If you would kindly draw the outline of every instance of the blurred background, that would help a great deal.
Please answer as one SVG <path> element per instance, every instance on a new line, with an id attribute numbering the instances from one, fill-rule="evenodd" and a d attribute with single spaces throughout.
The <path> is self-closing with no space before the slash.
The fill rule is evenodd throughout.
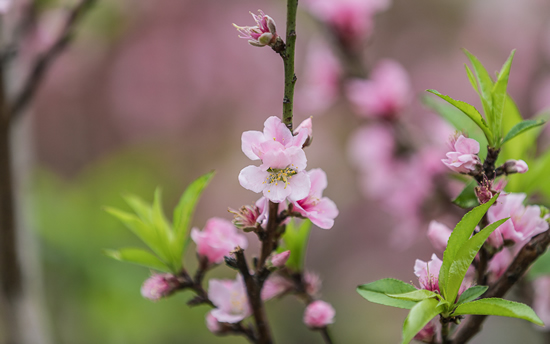
<path id="1" fill-rule="evenodd" d="M 283 68 L 280 58 L 268 48 L 254 48 L 239 38 L 231 24 L 254 25 L 249 12 L 261 9 L 276 20 L 279 32 L 284 32 L 286 2 L 274 0 L 100 0 L 87 16 L 72 46 L 53 64 L 32 106 L 16 125 L 13 135 L 21 248 L 25 270 L 25 287 L 29 293 L 27 319 L 37 344 L 245 343 L 245 338 L 215 337 L 204 327 L 205 306 L 190 308 L 185 304 L 192 294 L 184 292 L 156 303 L 141 298 L 140 285 L 151 273 L 144 268 L 120 263 L 101 255 L 101 249 L 142 245 L 125 227 L 101 209 L 106 205 L 126 209 L 121 194 L 132 193 L 151 201 L 155 187 L 163 188 L 165 211 L 172 210 L 187 183 L 215 168 L 217 174 L 200 201 L 192 224 L 201 229 L 210 216 L 232 218 L 226 209 L 254 203 L 259 196 L 240 187 L 237 178 L 239 171 L 250 163 L 240 148 L 240 135 L 244 130 L 261 130 L 266 117 L 282 114 Z M 349 138 L 362 122 L 339 92 L 330 103 L 312 107 L 304 105 L 308 85 L 320 82 L 309 76 L 325 69 L 312 70 L 308 53 L 316 42 L 327 41 L 327 30 L 304 2 L 298 14 L 296 124 L 313 115 L 315 142 L 306 150 L 309 168 L 323 168 L 330 184 L 324 193 L 338 204 L 340 214 L 331 230 L 312 229 L 306 266 L 323 278 L 323 298 L 336 308 L 336 321 L 331 330 L 336 343 L 398 343 L 405 312 L 369 303 L 356 294 L 355 286 L 388 276 L 414 282 L 414 259 L 428 260 L 433 250 L 425 235 L 429 219 L 415 220 L 409 235 L 395 236 L 397 223 L 407 231 L 407 222 L 399 221 L 375 199 L 367 197 L 359 186 L 359 173 L 349 157 Z M 395 0 L 373 17 L 374 27 L 362 47 L 361 62 L 369 69 L 380 59 L 390 58 L 399 62 L 408 73 L 415 98 L 401 115 L 424 140 L 441 143 L 453 132 L 417 100 L 429 87 L 459 99 L 478 104 L 462 66 L 468 61 L 459 48 L 466 48 L 477 56 L 491 72 L 498 70 L 513 48 L 517 49 L 508 90 L 526 119 L 550 106 L 550 2 L 543 0 L 446 0 Z M 10 72 L 14 89 L 25 76 L 30 58 L 49 47 L 73 1 L 49 1 L 42 7 L 35 32 L 25 41 L 23 54 Z M 302 325 L 303 305 L 292 297 L 267 303 L 277 343 L 320 343 L 322 338 Z M 544 337 L 525 321 L 491 318 L 472 343 L 545 343 Z M 206 276 L 234 278 L 234 271 L 221 266 Z M 441 220 L 453 227 L 459 210 Z M 190 248 L 186 262 L 193 272 L 194 252 Z M 20 7 L 16 7 L 7 15 L 16 18 Z M 403 184 L 415 186 L 414 177 Z M 400 190 L 407 196 L 408 186 Z"/>

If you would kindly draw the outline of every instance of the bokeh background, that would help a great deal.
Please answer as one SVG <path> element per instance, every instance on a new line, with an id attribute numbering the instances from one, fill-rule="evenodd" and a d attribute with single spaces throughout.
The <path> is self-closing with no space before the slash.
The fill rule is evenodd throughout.
<path id="1" fill-rule="evenodd" d="M 187 184 L 213 168 L 218 172 L 199 203 L 192 225 L 200 228 L 212 216 L 231 218 L 226 209 L 253 203 L 258 197 L 238 184 L 238 172 L 250 162 L 240 150 L 240 134 L 246 130 L 260 130 L 267 116 L 281 115 L 283 91 L 282 62 L 269 48 L 255 49 L 239 38 L 231 24 L 253 25 L 249 12 L 260 8 L 274 18 L 284 33 L 285 2 L 276 0 L 103 0 L 90 12 L 70 49 L 54 63 L 33 105 L 14 129 L 21 246 L 29 295 L 29 326 L 39 331 L 36 343 L 74 344 L 209 343 L 245 343 L 243 338 L 215 337 L 204 327 L 205 306 L 190 308 L 185 304 L 192 294 L 184 292 L 155 304 L 140 297 L 140 284 L 151 274 L 146 269 L 117 262 L 100 254 L 102 249 L 141 245 L 136 238 L 101 208 L 108 205 L 125 208 L 121 194 L 132 193 L 151 201 L 155 187 L 162 187 L 166 212 L 171 210 Z M 365 47 L 364 62 L 367 66 L 382 58 L 396 59 L 408 70 L 415 94 L 421 95 L 425 89 L 434 88 L 457 99 L 477 103 L 462 66 L 467 60 L 459 48 L 471 50 L 492 71 L 498 70 L 512 49 L 517 49 L 508 90 L 526 118 L 550 105 L 550 3 L 545 0 L 414 0 L 394 0 L 389 8 L 375 16 L 375 29 Z M 327 172 L 329 184 L 325 194 L 337 203 L 340 213 L 332 230 L 312 229 L 306 266 L 323 277 L 323 299 L 335 306 L 337 313 L 332 332 L 337 343 L 398 343 L 406 312 L 368 303 L 354 291 L 357 285 L 388 276 L 414 282 L 414 259 L 428 260 L 433 250 L 425 236 L 425 229 L 402 239 L 409 241 L 400 250 L 391 245 L 394 222 L 393 216 L 359 191 L 357 171 L 348 157 L 348 139 L 360 122 L 343 99 L 317 112 L 297 107 L 296 123 L 313 114 L 315 140 L 307 150 L 308 168 L 319 167 Z M 322 338 L 302 325 L 303 305 L 291 297 L 267 305 L 277 343 L 320 343 Z M 473 343 L 546 343 L 544 337 L 525 321 L 491 318 Z M 309 44 L 327 33 L 303 7 L 299 13 L 297 53 L 298 96 L 306 85 L 300 81 L 308 66 L 306 58 Z M 24 47 L 29 57 L 47 47 L 66 11 L 53 3 L 42 12 L 41 25 Z M 439 120 L 416 99 L 406 112 L 412 122 L 420 118 L 427 122 Z M 22 59 L 12 73 L 15 86 L 24 77 L 28 60 Z M 234 272 L 222 266 L 206 276 L 233 278 Z M 193 271 L 194 253 L 189 249 L 187 263 Z M 438 135 L 436 124 L 422 135 Z"/>

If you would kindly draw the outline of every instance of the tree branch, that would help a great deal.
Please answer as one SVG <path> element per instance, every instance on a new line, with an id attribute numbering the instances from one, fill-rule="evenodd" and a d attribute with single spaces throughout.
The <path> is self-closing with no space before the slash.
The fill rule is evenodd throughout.
<path id="1" fill-rule="evenodd" d="M 282 55 L 284 64 L 284 74 L 285 78 L 284 85 L 283 114 L 283 122 L 292 133 L 294 90 L 297 79 L 294 71 L 295 57 L 296 27 L 296 19 L 298 0 L 288 0 L 287 3 L 286 39 L 286 49 Z"/>
<path id="2" fill-rule="evenodd" d="M 51 47 L 45 52 L 39 55 L 35 60 L 33 64 L 32 69 L 20 92 L 16 96 L 9 110 L 11 119 L 17 118 L 20 114 L 32 100 L 38 88 L 42 82 L 48 69 L 59 55 L 66 49 L 72 40 L 78 25 L 82 20 L 87 12 L 98 0 L 83 0 L 72 9 L 60 35 Z"/>
<path id="3" fill-rule="evenodd" d="M 525 273 L 531 265 L 535 262 L 537 258 L 544 254 L 550 244 L 550 231 L 546 231 L 532 238 L 519 252 L 504 274 L 494 283 L 482 297 L 483 298 L 503 297 L 510 289 Z M 471 315 L 466 319 L 458 330 L 452 342 L 454 344 L 461 344 L 466 343 L 481 330 L 482 325 L 487 316 L 483 315 Z"/>

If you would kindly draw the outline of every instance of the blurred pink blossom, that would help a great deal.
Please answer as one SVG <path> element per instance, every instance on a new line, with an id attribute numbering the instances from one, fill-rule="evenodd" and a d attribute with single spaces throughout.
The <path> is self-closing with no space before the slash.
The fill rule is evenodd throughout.
<path id="1" fill-rule="evenodd" d="M 303 216 L 308 218 L 317 226 L 324 229 L 329 229 L 333 226 L 335 217 L 338 217 L 338 209 L 333 201 L 326 197 L 322 197 L 323 190 L 327 187 L 327 180 L 326 173 L 320 169 L 311 169 L 308 173 L 311 183 L 311 187 L 308 196 L 293 203 L 294 205 L 294 210 L 298 212 Z"/>
<path id="2" fill-rule="evenodd" d="M 476 169 L 481 163 L 479 158 L 477 155 L 480 149 L 479 143 L 473 139 L 467 138 L 461 135 L 456 140 L 451 139 L 451 147 L 452 151 L 446 154 L 447 159 L 442 159 L 442 162 L 453 171 L 461 173 L 467 173 Z"/>
<path id="3" fill-rule="evenodd" d="M 433 343 L 437 328 L 437 323 L 439 323 L 435 320 L 432 320 L 417 333 L 414 338 L 416 340 L 427 343 Z"/>
<path id="4" fill-rule="evenodd" d="M 347 42 L 359 41 L 369 36 L 373 29 L 373 17 L 377 12 L 382 11 L 388 8 L 390 4 L 390 0 L 304 0 L 305 7 L 315 16 L 326 23 L 334 29 L 340 38 Z"/>
<path id="5" fill-rule="evenodd" d="M 490 236 L 488 240 L 489 244 L 495 247 L 500 247 L 504 244 L 504 240 L 516 243 L 524 243 L 536 235 L 545 231 L 549 228 L 548 222 L 541 218 L 541 211 L 539 206 L 530 205 L 526 206 L 522 205 L 527 195 L 522 193 L 510 193 L 500 195 L 495 205 L 489 208 L 487 215 L 489 223 L 491 223 L 510 216 L 510 219 L 505 222 L 496 229 Z"/>
<path id="6" fill-rule="evenodd" d="M 428 238 L 435 249 L 436 249 L 442 252 L 446 249 L 449 238 L 452 232 L 450 228 L 445 225 L 434 220 L 430 222 L 427 234 Z"/>
<path id="7" fill-rule="evenodd" d="M 297 90 L 296 106 L 304 111 L 316 114 L 327 110 L 336 100 L 339 95 L 340 83 L 340 78 L 342 73 L 342 69 L 338 60 L 331 50 L 326 44 L 315 41 L 308 49 L 304 65 L 305 67 L 300 83 L 301 87 Z"/>
<path id="8" fill-rule="evenodd" d="M 374 67 L 369 80 L 360 80 L 358 79 L 350 81 L 347 86 L 347 95 L 359 115 L 371 118 L 394 118 L 410 104 L 412 97 L 412 90 L 408 74 L 400 64 L 391 60 L 382 60 Z"/>
<path id="9" fill-rule="evenodd" d="M 546 331 L 550 330 L 550 276 L 546 275 L 537 278 L 533 283 L 534 291 L 534 295 L 533 308 L 536 313 L 545 324 L 544 329 Z"/>
<path id="10" fill-rule="evenodd" d="M 414 272 L 419 279 L 420 288 L 440 293 L 438 280 L 439 274 L 440 269 L 442 265 L 442 261 L 438 258 L 435 252 L 428 263 L 418 259 L 415 261 Z"/>
<path id="11" fill-rule="evenodd" d="M 261 292 L 261 298 L 265 301 L 282 295 L 293 288 L 293 283 L 286 278 L 280 275 L 276 274 L 272 274 L 265 282 L 263 288 Z"/>
<path id="12" fill-rule="evenodd" d="M 232 25 L 238 30 L 239 34 L 239 38 L 247 39 L 249 44 L 254 46 L 261 47 L 274 44 L 276 41 L 278 36 L 276 30 L 276 25 L 274 20 L 269 16 L 265 15 L 263 11 L 259 10 L 260 15 L 256 15 L 251 12 L 250 13 L 253 17 L 257 25 L 252 27 L 247 26 L 243 27 L 238 26 L 235 24 Z"/>
<path id="13" fill-rule="evenodd" d="M 217 308 L 211 311 L 212 316 L 220 322 L 235 323 L 240 321 L 249 316 L 251 312 L 245 287 L 242 276 L 239 274 L 235 280 L 223 280 L 209 279 L 208 297 Z"/>
<path id="14" fill-rule="evenodd" d="M 13 0 L 0 0 L 0 14 L 4 14 L 8 12 L 12 4 Z"/>
<path id="15" fill-rule="evenodd" d="M 244 249 L 248 246 L 248 242 L 245 236 L 241 234 L 239 234 L 234 226 L 230 221 L 220 218 L 211 218 L 206 223 L 204 230 L 202 232 L 197 228 L 193 228 L 191 232 L 191 237 L 197 246 L 197 252 L 199 256 L 206 257 L 211 264 L 218 264 L 222 262 L 225 256 L 229 255 L 230 251 L 234 250 L 238 246 Z"/>
<path id="16" fill-rule="evenodd" d="M 223 329 L 221 324 L 219 322 L 213 314 L 212 316 L 212 311 L 210 311 L 206 316 L 205 320 L 206 324 L 207 327 L 209 331 L 215 334 L 220 333 Z"/>
<path id="17" fill-rule="evenodd" d="M 501 277 L 501 276 L 506 270 L 512 261 L 513 257 L 509 250 L 504 247 L 501 251 L 494 255 L 492 259 L 489 261 L 488 268 L 489 278 L 489 282 L 493 283 L 494 282 Z"/>
<path id="18" fill-rule="evenodd" d="M 322 286 L 322 281 L 319 275 L 316 273 L 310 271 L 306 271 L 303 276 L 305 286 L 305 290 L 308 295 L 315 297 L 315 296 L 319 296 Z"/>
<path id="19" fill-rule="evenodd" d="M 306 325 L 312 328 L 321 328 L 333 323 L 334 321 L 335 311 L 333 307 L 328 303 L 320 300 L 318 300 L 309 304 L 304 312 L 304 316 L 303 320 Z"/>
<path id="20" fill-rule="evenodd" d="M 176 285 L 177 285 L 177 281 L 175 276 L 171 274 L 154 274 L 144 282 L 141 288 L 141 295 L 145 298 L 154 301 L 156 301 L 164 297 L 169 296 L 173 292 Z"/>

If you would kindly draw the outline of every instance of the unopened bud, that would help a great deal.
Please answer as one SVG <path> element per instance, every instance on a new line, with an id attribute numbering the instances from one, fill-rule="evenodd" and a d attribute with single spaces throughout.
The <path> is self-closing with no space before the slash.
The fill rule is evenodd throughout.
<path id="1" fill-rule="evenodd" d="M 312 118 L 310 117 L 308 118 L 302 122 L 300 124 L 294 131 L 294 135 L 307 135 L 307 138 L 304 143 L 302 148 L 308 147 L 312 142 L 313 138 L 312 125 Z"/>
<path id="2" fill-rule="evenodd" d="M 503 167 L 506 174 L 519 173 L 524 173 L 528 171 L 528 166 L 525 161 L 521 160 L 508 160 L 504 163 Z"/>
<path id="3" fill-rule="evenodd" d="M 168 296 L 174 292 L 179 285 L 177 278 L 171 274 L 153 274 L 150 278 L 146 280 L 142 286 L 141 291 L 142 296 L 147 299 L 154 301 L 157 301 L 162 298 Z"/>
<path id="4" fill-rule="evenodd" d="M 281 268 L 284 267 L 290 256 L 290 250 L 288 250 L 274 255 L 271 259 L 271 263 L 273 267 Z"/>
<path id="5" fill-rule="evenodd" d="M 322 328 L 334 322 L 335 311 L 333 307 L 328 303 L 320 300 L 317 300 L 308 305 L 305 311 L 303 320 L 306 325 L 312 328 Z"/>

